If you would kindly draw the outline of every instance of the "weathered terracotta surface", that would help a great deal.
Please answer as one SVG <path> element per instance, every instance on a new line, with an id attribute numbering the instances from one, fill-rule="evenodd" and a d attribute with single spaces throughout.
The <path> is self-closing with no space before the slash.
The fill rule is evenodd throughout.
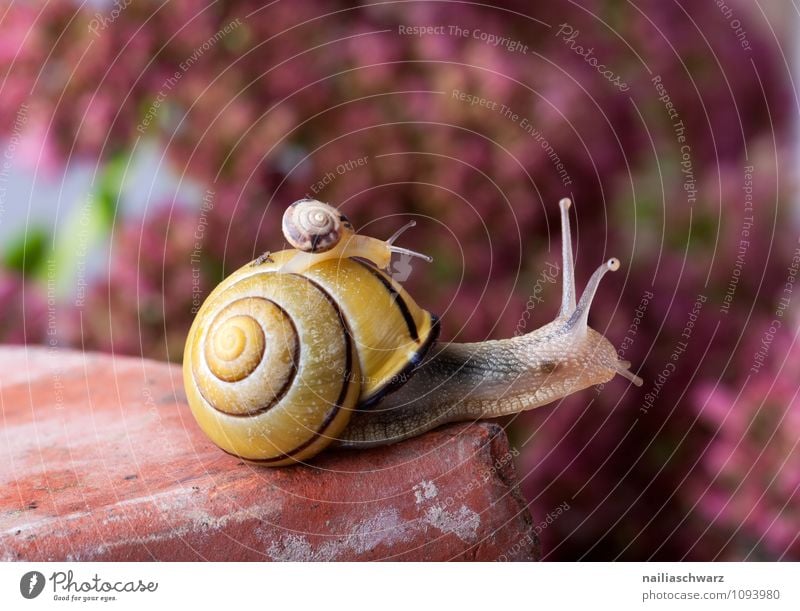
<path id="1" fill-rule="evenodd" d="M 328 452 L 310 465 L 272 470 L 246 464 L 218 450 L 199 431 L 185 403 L 179 367 L 144 360 L 83 353 L 0 347 L 0 554 L 4 560 L 449 560 L 536 559 L 538 551 L 529 513 L 514 488 L 514 471 L 503 430 L 492 424 L 452 426 L 391 447 L 359 452 Z"/>

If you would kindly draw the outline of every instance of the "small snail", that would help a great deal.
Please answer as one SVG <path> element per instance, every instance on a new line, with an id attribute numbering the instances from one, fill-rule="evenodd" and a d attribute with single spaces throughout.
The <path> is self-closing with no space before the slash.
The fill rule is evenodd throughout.
<path id="1" fill-rule="evenodd" d="M 416 222 L 412 220 L 385 241 L 356 234 L 348 218 L 329 205 L 315 200 L 303 199 L 291 204 L 284 214 L 282 224 L 283 235 L 291 245 L 299 251 L 290 261 L 281 267 L 281 271 L 287 273 L 301 273 L 310 267 L 328 259 L 341 259 L 351 257 L 359 257 L 371 260 L 379 269 L 387 269 L 393 253 L 404 254 L 424 259 L 431 263 L 431 258 L 423 254 L 395 246 L 394 241 L 406 230 L 415 226 Z"/>
<path id="2" fill-rule="evenodd" d="M 617 355 L 610 342 L 587 325 L 589 307 L 603 274 L 618 269 L 619 261 L 612 258 L 595 271 L 577 305 L 567 199 L 561 199 L 563 290 L 560 310 L 554 321 L 525 335 L 503 340 L 461 344 L 437 344 L 438 318 L 419 307 L 405 290 L 385 273 L 393 251 L 428 258 L 392 244 L 410 224 L 385 241 L 356 234 L 347 218 L 329 205 L 307 198 L 290 205 L 283 218 L 284 235 L 295 248 L 265 255 L 235 272 L 215 288 L 201 307 L 187 337 L 183 366 L 184 382 L 191 410 L 204 432 L 226 452 L 272 467 L 308 460 L 329 445 L 358 448 L 390 443 L 415 436 L 448 422 L 492 418 L 535 408 L 620 374 L 639 386 L 642 382 Z"/>

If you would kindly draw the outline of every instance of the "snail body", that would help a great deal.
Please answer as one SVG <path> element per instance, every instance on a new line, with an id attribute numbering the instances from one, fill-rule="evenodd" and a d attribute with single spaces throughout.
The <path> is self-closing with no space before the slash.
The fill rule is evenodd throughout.
<path id="1" fill-rule="evenodd" d="M 313 200 L 301 200 L 288 209 L 283 224 L 285 236 L 297 248 L 271 253 L 237 270 L 214 289 L 199 310 L 187 338 L 183 368 L 185 389 L 192 412 L 205 433 L 226 452 L 273 467 L 307 460 L 331 444 L 356 448 L 390 443 L 414 436 L 447 422 L 496 417 L 537 407 L 592 385 L 608 381 L 618 373 L 641 385 L 607 339 L 587 326 L 588 309 L 602 275 L 620 265 L 614 258 L 594 272 L 580 301 L 576 304 L 567 199 L 561 201 L 564 271 L 562 303 L 557 319 L 535 331 L 509 339 L 467 344 L 438 344 L 438 318 L 418 306 L 408 293 L 384 272 L 393 251 L 423 256 L 392 245 L 399 232 L 386 241 L 356 234 L 348 220 L 332 207 Z M 323 229 L 321 236 L 303 235 L 287 225 L 298 212 Z"/>

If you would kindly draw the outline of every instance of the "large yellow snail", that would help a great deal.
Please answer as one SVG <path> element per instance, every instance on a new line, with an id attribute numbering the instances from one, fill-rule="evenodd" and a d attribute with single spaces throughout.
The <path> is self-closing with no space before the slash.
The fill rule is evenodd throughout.
<path id="1" fill-rule="evenodd" d="M 596 269 L 577 305 L 567 199 L 561 200 L 563 287 L 561 307 L 555 320 L 528 334 L 504 340 L 462 344 L 437 344 L 438 320 L 418 306 L 402 287 L 385 273 L 393 252 L 424 256 L 395 246 L 394 241 L 408 225 L 386 241 L 356 234 L 347 218 L 330 205 L 305 198 L 288 207 L 283 220 L 284 237 L 296 248 L 263 255 L 226 278 L 209 296 L 197 314 L 187 338 L 183 367 L 185 388 L 193 413 L 204 432 L 226 452 L 273 467 L 307 460 L 328 446 L 365 447 L 401 441 L 448 422 L 492 418 L 532 409 L 620 374 L 639 385 L 641 381 L 617 355 L 609 340 L 586 325 L 590 304 L 603 274 L 620 266 L 613 258 Z"/>

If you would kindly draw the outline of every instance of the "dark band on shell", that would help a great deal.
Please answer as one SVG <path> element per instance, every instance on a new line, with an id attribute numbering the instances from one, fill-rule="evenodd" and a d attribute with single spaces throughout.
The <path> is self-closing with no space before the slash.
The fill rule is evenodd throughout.
<path id="1" fill-rule="evenodd" d="M 343 229 L 352 230 L 352 226 L 347 218 L 330 205 L 314 200 L 304 199 L 293 203 L 284 213 L 282 224 L 283 233 L 288 242 L 295 248 L 304 252 L 317 253 L 328 251 L 336 246 L 342 238 Z"/>

